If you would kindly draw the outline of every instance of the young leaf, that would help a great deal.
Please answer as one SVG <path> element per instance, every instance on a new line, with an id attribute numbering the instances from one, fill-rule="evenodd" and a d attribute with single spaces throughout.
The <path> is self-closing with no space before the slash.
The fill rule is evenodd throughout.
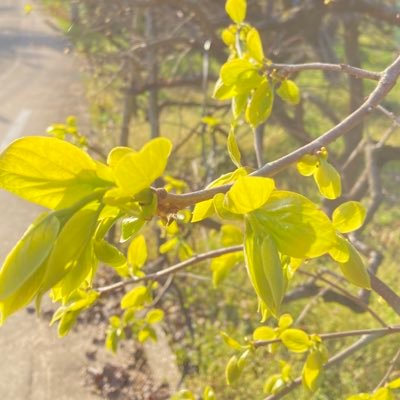
<path id="1" fill-rule="evenodd" d="M 341 177 L 337 171 L 329 162 L 322 158 L 319 158 L 319 167 L 315 170 L 314 177 L 315 181 L 322 196 L 328 199 L 335 199 L 341 196 Z"/>
<path id="2" fill-rule="evenodd" d="M 233 384 L 239 379 L 241 374 L 241 370 L 238 365 L 238 360 L 236 356 L 232 356 L 228 362 L 226 366 L 225 373 L 226 381 L 228 385 L 232 385 Z"/>
<path id="3" fill-rule="evenodd" d="M 20 287 L 4 300 L 0 302 L 0 327 L 8 317 L 20 309 L 24 307 L 30 303 L 34 298 L 38 292 L 45 272 L 46 265 L 44 264 L 38 268 Z"/>
<path id="4" fill-rule="evenodd" d="M 155 324 L 161 322 L 164 318 L 164 314 L 163 310 L 159 309 L 152 309 L 146 314 L 145 321 L 150 324 Z"/>
<path id="5" fill-rule="evenodd" d="M 224 205 L 231 212 L 239 214 L 245 214 L 259 208 L 265 204 L 275 187 L 274 179 L 249 176 L 241 177 L 235 182 L 226 195 Z"/>
<path id="6" fill-rule="evenodd" d="M 279 308 L 284 295 L 285 281 L 279 253 L 273 240 L 268 233 L 258 230 L 253 227 L 254 223 L 254 217 L 252 223 L 246 220 L 245 249 L 245 254 L 246 266 L 250 280 L 258 296 L 265 304 L 274 315 L 278 314 Z"/>
<path id="7" fill-rule="evenodd" d="M 249 124 L 254 128 L 256 127 L 268 119 L 271 113 L 274 99 L 274 94 L 270 84 L 268 80 L 264 78 L 255 90 L 250 100 L 246 110 L 246 118 Z"/>
<path id="8" fill-rule="evenodd" d="M 230 347 L 236 350 L 242 350 L 242 345 L 237 341 L 231 337 L 226 333 L 222 331 L 220 331 L 220 335 L 221 335 L 225 343 Z"/>
<path id="9" fill-rule="evenodd" d="M 230 18 L 236 23 L 239 24 L 243 22 L 246 17 L 247 5 L 247 0 L 227 0 L 226 2 L 225 9 Z"/>
<path id="10" fill-rule="evenodd" d="M 295 105 L 299 103 L 300 99 L 300 91 L 296 83 L 291 80 L 287 79 L 283 80 L 285 81 L 282 81 L 279 87 L 276 92 L 282 99 L 284 101 L 292 105 Z"/>
<path id="11" fill-rule="evenodd" d="M 315 204 L 305 197 L 296 193 L 275 190 L 262 208 L 253 212 L 260 222 L 260 229 L 263 229 L 273 237 L 277 245 L 280 252 L 291 257 L 302 259 L 318 257 L 330 251 L 336 243 L 336 233 L 330 220 Z"/>
<path id="12" fill-rule="evenodd" d="M 302 379 L 303 385 L 307 388 L 312 392 L 315 392 L 317 389 L 319 384 L 319 380 L 323 366 L 323 358 L 321 354 L 318 350 L 314 350 L 309 353 L 305 364 L 303 368 L 302 375 Z"/>
<path id="13" fill-rule="evenodd" d="M 126 193 L 132 196 L 137 194 L 143 190 L 150 187 L 153 182 L 162 175 L 165 169 L 172 146 L 171 142 L 165 138 L 156 138 L 147 143 L 140 151 L 126 154 L 117 164 L 114 169 L 115 179 L 118 185 Z"/>
<path id="14" fill-rule="evenodd" d="M 368 272 L 360 255 L 353 245 L 348 242 L 347 243 L 349 254 L 349 260 L 343 263 L 339 263 L 339 265 L 343 274 L 347 280 L 357 286 L 362 288 L 371 289 L 371 285 L 370 278 Z"/>
<path id="15" fill-rule="evenodd" d="M 348 243 L 346 239 L 344 237 L 337 233 L 337 239 L 336 243 L 329 252 L 330 256 L 336 261 L 340 263 L 344 263 L 348 261 L 350 256 L 349 251 Z"/>
<path id="16" fill-rule="evenodd" d="M 293 323 L 293 319 L 291 315 L 286 313 L 281 316 L 280 316 L 279 320 L 278 325 L 281 330 L 284 330 L 290 327 Z"/>
<path id="17" fill-rule="evenodd" d="M 126 218 L 122 220 L 121 229 L 121 237 L 120 241 L 121 243 L 125 242 L 130 239 L 139 232 L 146 222 L 145 220 L 137 218 L 131 218 Z"/>
<path id="18" fill-rule="evenodd" d="M 302 353 L 308 351 L 312 345 L 312 341 L 310 339 L 309 335 L 305 332 L 301 330 L 297 329 L 286 329 L 280 336 L 282 342 L 289 351 L 296 353 Z"/>
<path id="19" fill-rule="evenodd" d="M 276 338 L 277 334 L 273 328 L 266 326 L 262 326 L 257 328 L 256 328 L 253 333 L 253 339 L 254 341 L 258 341 L 271 340 Z"/>
<path id="20" fill-rule="evenodd" d="M 222 245 L 227 247 L 230 246 L 241 244 L 243 241 L 243 235 L 242 230 L 238 227 L 234 225 L 226 224 L 225 224 L 221 226 L 221 241 Z"/>
<path id="21" fill-rule="evenodd" d="M 264 55 L 263 48 L 259 33 L 256 28 L 251 28 L 247 34 L 246 39 L 247 50 L 252 58 L 261 63 L 262 63 L 264 59 Z"/>
<path id="22" fill-rule="evenodd" d="M 232 98 L 238 95 L 238 94 L 234 85 L 225 85 L 221 78 L 219 78 L 216 83 L 214 87 L 214 89 L 212 97 L 216 99 L 223 100 L 231 99 Z"/>
<path id="23" fill-rule="evenodd" d="M 112 149 L 108 155 L 107 159 L 107 163 L 110 167 L 115 168 L 116 166 L 122 158 L 128 154 L 134 153 L 136 152 L 132 149 L 128 147 L 116 147 Z"/>
<path id="24" fill-rule="evenodd" d="M 306 176 L 310 176 L 314 174 L 318 166 L 319 161 L 317 156 L 316 155 L 312 155 L 306 154 L 300 159 L 296 165 L 298 171 L 301 175 Z"/>
<path id="25" fill-rule="evenodd" d="M 218 287 L 235 265 L 239 263 L 243 259 L 241 252 L 236 253 L 226 254 L 219 257 L 213 258 L 210 266 L 213 273 L 212 276 L 213 285 L 215 288 Z"/>
<path id="26" fill-rule="evenodd" d="M 119 267 L 125 264 L 127 260 L 123 253 L 120 252 L 117 248 L 104 240 L 99 241 L 94 241 L 94 248 L 95 254 L 98 259 L 105 264 L 115 267 Z"/>
<path id="27" fill-rule="evenodd" d="M 83 151 L 68 142 L 53 138 L 34 136 L 19 139 L 13 142 L 0 156 L 0 187 L 29 201 L 51 209 L 57 209 L 68 208 L 80 200 L 94 193 L 98 189 L 103 189 L 112 185 L 112 182 L 104 181 L 97 176 L 97 164 Z"/>
<path id="28" fill-rule="evenodd" d="M 334 211 L 332 215 L 332 219 L 334 227 L 341 233 L 346 233 L 357 230 L 363 225 L 366 215 L 366 211 L 364 207 L 361 203 L 354 201 L 349 201 L 338 206 Z"/>
<path id="29" fill-rule="evenodd" d="M 49 256 L 46 269 L 46 273 L 42 282 L 41 293 L 44 293 L 56 284 L 71 270 L 75 269 L 79 264 L 80 259 L 87 248 L 91 240 L 95 230 L 98 214 L 99 203 L 93 203 L 90 205 L 86 206 L 78 211 L 66 222 L 54 244 L 53 248 Z"/>
<path id="30" fill-rule="evenodd" d="M 192 220 L 191 222 L 198 222 L 212 215 L 215 211 L 214 207 L 213 200 L 209 200 L 197 203 L 193 211 Z M 228 183 L 233 182 L 241 176 L 246 176 L 247 172 L 245 168 L 241 167 L 232 172 L 223 175 L 218 178 L 209 184 L 207 188 L 217 187 Z"/>
<path id="31" fill-rule="evenodd" d="M 0 272 L 0 301 L 4 300 L 15 292 L 41 267 L 48 256 L 53 246 L 59 232 L 60 225 L 59 221 L 54 214 L 46 214 L 39 217 L 28 229 L 20 240 L 8 255 Z"/>
<path id="32" fill-rule="evenodd" d="M 208 386 L 204 389 L 203 396 L 202 400 L 217 400 L 214 390 L 209 386 Z"/>
<path id="33" fill-rule="evenodd" d="M 128 251 L 128 260 L 129 264 L 135 268 L 139 268 L 143 267 L 147 259 L 148 254 L 147 253 L 147 246 L 146 241 L 143 235 L 140 235 L 133 239 L 129 246 Z"/>
<path id="34" fill-rule="evenodd" d="M 248 92 L 244 92 L 232 98 L 232 113 L 235 120 L 237 120 L 246 107 L 249 95 L 249 93 Z"/>
<path id="35" fill-rule="evenodd" d="M 386 386 L 391 389 L 400 389 L 400 378 L 398 378 L 394 380 L 389 382 Z"/>
<path id="36" fill-rule="evenodd" d="M 138 286 L 133 289 L 124 295 L 122 299 L 121 300 L 121 307 L 122 309 L 126 309 L 132 307 L 141 307 L 147 302 L 150 300 L 150 294 L 148 288 L 144 286 Z"/>
<path id="37" fill-rule="evenodd" d="M 236 139 L 235 134 L 233 128 L 229 131 L 227 143 L 228 151 L 230 157 L 233 163 L 239 168 L 241 167 L 241 156 L 239 148 Z"/>
<path id="38" fill-rule="evenodd" d="M 251 62 L 246 59 L 235 58 L 228 61 L 222 65 L 220 72 L 221 79 L 224 85 L 229 87 L 233 85 L 237 85 L 240 75 L 247 72 L 251 71 L 255 72 L 256 68 Z"/>

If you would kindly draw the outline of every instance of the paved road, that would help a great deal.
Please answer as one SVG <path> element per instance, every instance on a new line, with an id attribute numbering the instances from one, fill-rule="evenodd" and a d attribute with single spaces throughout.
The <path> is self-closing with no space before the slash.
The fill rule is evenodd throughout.
<path id="1" fill-rule="evenodd" d="M 72 56 L 64 54 L 66 44 L 63 38 L 48 26 L 37 10 L 28 16 L 23 13 L 24 0 L 1 0 L 0 5 L 0 149 L 16 138 L 24 135 L 43 134 L 47 126 L 53 122 L 63 121 L 68 114 L 79 112 L 76 105 L 80 90 L 79 73 Z M 88 346 L 89 335 L 84 334 L 78 337 L 74 334 L 64 339 L 58 339 L 55 330 L 48 328 L 47 323 L 23 311 L 8 320 L 4 326 L 0 328 L 0 400 L 89 400 L 99 398 L 90 394 L 83 386 L 81 372 L 85 365 L 85 350 Z M 39 209 L 0 190 L 0 265 L 8 252 L 33 218 L 38 213 Z"/>

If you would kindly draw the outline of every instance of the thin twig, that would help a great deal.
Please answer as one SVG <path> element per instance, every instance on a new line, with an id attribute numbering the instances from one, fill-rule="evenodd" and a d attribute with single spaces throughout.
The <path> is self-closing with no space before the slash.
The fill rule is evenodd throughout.
<path id="1" fill-rule="evenodd" d="M 218 257 L 225 254 L 241 251 L 243 250 L 243 245 L 238 245 L 236 246 L 227 247 L 215 250 L 200 254 L 167 268 L 154 273 L 149 274 L 143 277 L 138 278 L 134 278 L 123 281 L 121 281 L 111 285 L 94 289 L 101 294 L 103 294 L 111 291 L 115 291 L 119 290 L 128 285 L 134 284 L 145 281 L 152 280 L 156 281 L 165 276 L 173 274 L 192 265 L 208 259 Z"/>
<path id="2" fill-rule="evenodd" d="M 381 387 L 385 385 L 389 379 L 396 366 L 396 364 L 400 359 L 400 348 L 390 362 L 389 366 L 385 374 L 375 389 L 375 391 L 379 389 Z"/>
<path id="3" fill-rule="evenodd" d="M 382 72 L 375 72 L 369 71 L 359 68 L 354 67 L 346 64 L 335 64 L 315 62 L 316 63 L 294 64 L 275 64 L 273 63 L 266 66 L 267 70 L 271 70 L 275 69 L 288 74 L 295 73 L 307 70 L 334 71 L 332 72 L 344 72 L 348 74 L 357 78 L 364 79 L 368 79 L 378 81 L 382 78 Z"/>

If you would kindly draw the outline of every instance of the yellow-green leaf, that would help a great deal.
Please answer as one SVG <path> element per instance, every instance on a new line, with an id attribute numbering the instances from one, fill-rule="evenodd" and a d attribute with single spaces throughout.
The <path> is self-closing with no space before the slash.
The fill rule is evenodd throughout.
<path id="1" fill-rule="evenodd" d="M 141 307 L 150 300 L 150 294 L 148 288 L 144 286 L 138 286 L 133 289 L 124 295 L 121 301 L 121 307 L 122 309 L 126 309 L 132 307 Z"/>
<path id="2" fill-rule="evenodd" d="M 228 61 L 222 65 L 220 72 L 220 76 L 223 84 L 228 87 L 237 84 L 240 76 L 244 73 L 250 71 L 255 71 L 256 67 L 248 60 L 244 59 L 235 58 Z"/>
<path id="3" fill-rule="evenodd" d="M 291 192 L 275 190 L 262 208 L 253 212 L 260 222 L 260 226 L 274 238 L 280 252 L 291 257 L 302 259 L 318 257 L 330 251 L 336 243 L 336 233 L 330 220 L 315 204 L 305 197 L 299 194 Z"/>
<path id="4" fill-rule="evenodd" d="M 154 309 L 152 310 L 151 310 L 146 314 L 145 321 L 150 324 L 155 324 L 161 322 L 164 318 L 164 314 L 163 310 L 159 309 Z"/>
<path id="5" fill-rule="evenodd" d="M 156 138 L 147 143 L 139 152 L 126 154 L 117 164 L 114 169 L 115 179 L 118 185 L 123 191 L 132 196 L 147 188 L 158 178 L 162 175 L 165 169 L 172 146 L 171 142 L 165 138 Z"/>
<path id="6" fill-rule="evenodd" d="M 293 323 L 293 319 L 291 315 L 287 313 L 280 316 L 279 320 L 278 325 L 281 330 L 284 330 L 290 327 Z"/>
<path id="7" fill-rule="evenodd" d="M 20 309 L 26 306 L 33 300 L 39 289 L 45 272 L 45 264 L 41 265 L 20 287 L 4 300 L 0 302 L 0 327 L 8 317 Z"/>
<path id="8" fill-rule="evenodd" d="M 261 63 L 262 63 L 264 59 L 264 55 L 263 48 L 261 40 L 259 33 L 256 28 L 251 28 L 247 34 L 246 39 L 247 50 L 252 58 Z"/>
<path id="9" fill-rule="evenodd" d="M 227 0 L 226 2 L 225 9 L 230 18 L 236 23 L 242 23 L 246 17 L 247 5 L 247 0 Z"/>
<path id="10" fill-rule="evenodd" d="M 107 163 L 110 167 L 115 168 L 118 163 L 122 158 L 128 154 L 134 153 L 136 152 L 132 149 L 128 147 L 116 147 L 112 149 L 108 155 L 107 159 Z"/>
<path id="11" fill-rule="evenodd" d="M 227 247 L 240 244 L 243 242 L 243 235 L 242 230 L 238 227 L 234 225 L 228 224 L 224 224 L 221 228 L 221 241 L 222 245 Z"/>
<path id="12" fill-rule="evenodd" d="M 386 386 L 391 389 L 400 389 L 400 378 L 398 378 L 394 380 L 389 382 Z"/>
<path id="13" fill-rule="evenodd" d="M 236 253 L 232 253 L 223 255 L 219 257 L 213 258 L 210 266 L 213 273 L 212 276 L 213 285 L 215 288 L 218 287 L 235 265 L 237 265 L 243 258 L 241 251 Z"/>
<path id="14" fill-rule="evenodd" d="M 273 105 L 274 97 L 274 93 L 268 80 L 264 78 L 255 90 L 248 104 L 246 111 L 246 118 L 249 124 L 255 127 L 259 125 L 268 119 L 271 113 Z"/>
<path id="15" fill-rule="evenodd" d="M 0 271 L 0 301 L 4 300 L 18 290 L 42 265 L 47 258 L 50 252 L 59 232 L 60 225 L 59 221 L 54 214 L 45 214 L 38 218 L 28 229 L 20 240 L 8 255 Z"/>
<path id="16" fill-rule="evenodd" d="M 226 381 L 228 385 L 232 385 L 233 384 L 239 379 L 241 374 L 241 370 L 238 366 L 238 360 L 236 356 L 232 356 L 228 362 L 226 366 L 225 373 Z"/>
<path id="17" fill-rule="evenodd" d="M 129 264 L 135 268 L 141 268 L 145 264 L 148 255 L 147 250 L 147 246 L 146 241 L 143 235 L 139 235 L 132 240 L 129 246 L 128 251 L 128 260 Z"/>
<path id="18" fill-rule="evenodd" d="M 306 362 L 303 368 L 302 375 L 302 379 L 303 385 L 311 391 L 314 392 L 317 390 L 319 384 L 319 380 L 323 366 L 323 357 L 319 351 L 312 351 L 308 354 Z"/>
<path id="19" fill-rule="evenodd" d="M 366 215 L 366 211 L 364 207 L 361 203 L 354 201 L 349 201 L 338 206 L 334 211 L 332 215 L 332 219 L 334 227 L 341 233 L 346 233 L 357 230 L 363 225 Z"/>
<path id="20" fill-rule="evenodd" d="M 226 332 L 220 331 L 220 335 L 221 335 L 225 343 L 230 347 L 236 350 L 242 350 L 242 345 L 237 341 L 228 335 Z"/>
<path id="21" fill-rule="evenodd" d="M 335 199 L 341 196 L 341 177 L 337 171 L 329 162 L 322 158 L 320 158 L 318 167 L 314 173 L 314 178 L 320 192 L 322 196 L 328 199 Z"/>
<path id="22" fill-rule="evenodd" d="M 349 254 L 349 260 L 343 263 L 339 263 L 341 270 L 346 279 L 353 284 L 362 288 L 371 289 L 371 285 L 370 278 L 368 272 L 360 255 L 353 245 L 348 242 L 347 243 Z"/>
<path id="23" fill-rule="evenodd" d="M 312 341 L 310 339 L 309 335 L 305 332 L 301 330 L 297 329 L 287 329 L 282 333 L 280 337 L 282 342 L 289 351 L 297 353 L 302 353 L 308 351 L 312 345 Z"/>
<path id="24" fill-rule="evenodd" d="M 22 138 L 13 142 L 0 156 L 0 187 L 29 201 L 51 209 L 58 209 L 70 207 L 78 201 L 92 194 L 97 189 L 108 187 L 112 183 L 100 179 L 97 174 L 97 164 L 91 159 L 89 155 L 77 147 L 65 141 L 54 138 L 35 136 Z"/>
<path id="25" fill-rule="evenodd" d="M 104 240 L 99 241 L 94 241 L 94 250 L 97 257 L 100 261 L 108 265 L 115 267 L 120 267 L 126 263 L 126 258 L 123 253 L 119 251 L 116 247 Z"/>
<path id="26" fill-rule="evenodd" d="M 239 177 L 239 178 L 233 185 L 226 195 L 224 206 L 231 212 L 239 214 L 245 214 L 259 208 L 265 204 L 275 188 L 274 179 L 250 176 Z"/>
<path id="27" fill-rule="evenodd" d="M 241 167 L 241 156 L 239 148 L 236 139 L 235 134 L 233 128 L 229 131 L 227 143 L 228 151 L 230 157 L 232 161 L 238 168 Z"/>
<path id="28" fill-rule="evenodd" d="M 278 336 L 277 335 L 274 329 L 270 327 L 265 326 L 261 326 L 261 327 L 256 328 L 253 333 L 253 340 L 258 341 L 265 341 L 274 339 Z"/>
<path id="29" fill-rule="evenodd" d="M 348 261 L 350 256 L 348 244 L 347 240 L 344 238 L 339 234 L 337 234 L 337 240 L 335 244 L 329 252 L 330 256 L 336 261 L 340 263 L 344 263 Z"/>
<path id="30" fill-rule="evenodd" d="M 295 105 L 299 103 L 300 99 L 300 91 L 298 87 L 294 81 L 288 79 L 284 79 L 286 80 L 282 81 L 279 87 L 276 92 L 282 99 L 284 101 L 290 104 Z"/>
<path id="31" fill-rule="evenodd" d="M 259 230 L 256 226 L 257 222 L 252 217 L 251 222 L 246 221 L 245 248 L 245 254 L 246 266 L 250 280 L 258 297 L 262 300 L 275 317 L 278 314 L 280 305 L 282 301 L 286 284 L 279 254 L 275 243 L 268 233 Z"/>
<path id="32" fill-rule="evenodd" d="M 298 171 L 301 175 L 305 176 L 309 176 L 313 175 L 316 170 L 318 166 L 318 158 L 316 155 L 312 155 L 306 154 L 300 159 L 296 165 Z"/>
<path id="33" fill-rule="evenodd" d="M 213 199 L 197 203 L 194 208 L 191 222 L 198 222 L 210 216 L 215 212 L 213 203 Z M 247 172 L 245 168 L 241 167 L 232 172 L 223 175 L 218 178 L 209 184 L 206 188 L 210 188 L 214 187 L 221 186 L 228 183 L 233 182 L 241 176 L 246 176 Z"/>
<path id="34" fill-rule="evenodd" d="M 212 387 L 208 386 L 204 389 L 203 393 L 203 397 L 202 400 L 217 400 L 215 393 Z"/>
<path id="35" fill-rule="evenodd" d="M 82 255 L 88 247 L 95 230 L 98 214 L 99 203 L 93 203 L 90 205 L 86 206 L 75 213 L 66 223 L 63 227 L 59 235 L 49 256 L 47 264 L 46 271 L 42 284 L 41 293 L 44 293 L 61 280 L 69 271 L 74 269 L 79 266 L 79 262 Z"/>
<path id="36" fill-rule="evenodd" d="M 214 87 L 214 89 L 212 97 L 219 100 L 225 100 L 230 99 L 234 97 L 238 94 L 234 85 L 225 85 L 221 78 L 219 78 L 216 83 Z"/>
<path id="37" fill-rule="evenodd" d="M 232 98 L 232 112 L 235 120 L 238 119 L 238 118 L 245 109 L 246 107 L 249 95 L 249 92 L 244 92 Z"/>

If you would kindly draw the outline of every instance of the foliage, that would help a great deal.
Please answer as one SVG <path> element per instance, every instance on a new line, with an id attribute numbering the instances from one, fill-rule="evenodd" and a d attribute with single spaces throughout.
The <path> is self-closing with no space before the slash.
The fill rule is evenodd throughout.
<path id="1" fill-rule="evenodd" d="M 244 261 L 261 322 L 242 343 L 222 331 L 222 339 L 234 352 L 226 363 L 225 374 L 226 385 L 235 386 L 257 356 L 259 348 L 264 347 L 269 356 L 285 353 L 285 360 L 280 360 L 280 370 L 266 378 L 263 392 L 271 398 L 301 381 L 306 393 L 315 393 L 319 387 L 324 368 L 330 365 L 326 341 L 341 336 L 336 333 L 321 335 L 302 330 L 283 309 L 283 302 L 298 274 L 315 259 L 339 266 L 343 280 L 362 289 L 372 290 L 371 279 L 362 256 L 347 235 L 363 227 L 367 213 L 362 203 L 352 200 L 341 203 L 342 178 L 328 157 L 328 149 L 321 145 L 292 159 L 285 167 L 297 162 L 297 170 L 301 176 L 313 176 L 319 194 L 326 199 L 339 201 L 332 213 L 324 211 L 317 202 L 299 193 L 280 188 L 277 180 L 247 166 L 238 143 L 237 129 L 244 121 L 254 133 L 275 113 L 277 101 L 282 101 L 290 107 L 300 104 L 301 93 L 297 84 L 281 71 L 265 56 L 261 36 L 257 29 L 246 22 L 247 2 L 243 0 L 227 0 L 226 11 L 233 23 L 220 34 L 229 52 L 228 59 L 221 67 L 212 97 L 219 100 L 230 100 L 232 112 L 226 150 L 236 169 L 218 177 L 199 192 L 180 194 L 186 187 L 186 183 L 164 174 L 173 149 L 170 139 L 159 137 L 148 142 L 140 149 L 121 146 L 112 149 L 104 162 L 93 159 L 85 150 L 88 141 L 77 131 L 75 119 L 70 118 L 63 124 L 53 125 L 47 132 L 55 137 L 26 137 L 13 142 L 0 156 L 0 187 L 29 201 L 49 209 L 32 224 L 7 257 L 0 272 L 0 323 L 33 300 L 39 310 L 42 297 L 47 293 L 61 307 L 54 313 L 51 324 L 58 322 L 58 334 L 63 337 L 71 330 L 81 312 L 90 308 L 106 293 L 127 288 L 120 301 L 121 314 L 110 317 L 105 346 L 116 353 L 120 341 L 133 334 L 141 342 L 157 338 L 154 326 L 165 318 L 164 310 L 153 307 L 157 301 L 156 294 L 163 277 L 211 257 L 212 282 L 216 289 Z M 196 224 L 215 216 L 222 221 L 220 250 L 195 256 L 188 238 Z M 95 287 L 95 277 L 100 262 L 109 265 L 121 279 L 108 287 Z M 379 388 L 372 394 L 359 394 L 349 398 L 391 398 L 398 388 L 397 379 Z M 155 219 L 164 232 L 164 240 L 155 244 L 146 230 Z M 157 266 L 155 253 L 174 264 L 165 270 L 146 270 L 149 260 Z M 128 242 L 126 252 L 109 239 L 109 232 L 118 226 L 122 242 Z M 183 389 L 172 397 L 178 399 L 195 399 L 195 394 Z M 202 399 L 216 399 L 214 389 L 208 386 L 203 391 Z M 301 378 L 296 380 L 292 372 L 297 361 L 301 363 Z M 384 334 L 399 332 L 400 328 L 385 326 L 378 332 Z M 367 334 L 356 330 L 342 333 L 343 337 Z M 214 128 L 218 124 L 209 117 L 202 122 Z M 155 188 L 163 177 L 169 188 Z M 186 212 L 187 206 L 195 206 L 191 215 Z"/>

